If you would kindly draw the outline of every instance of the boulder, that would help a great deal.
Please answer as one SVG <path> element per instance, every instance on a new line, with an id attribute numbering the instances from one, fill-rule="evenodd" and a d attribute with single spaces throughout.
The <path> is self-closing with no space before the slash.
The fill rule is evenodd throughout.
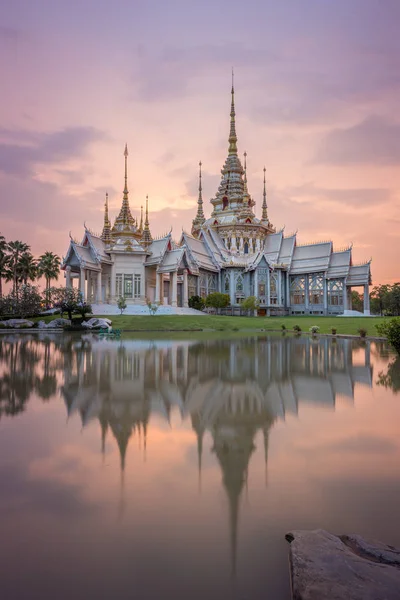
<path id="1" fill-rule="evenodd" d="M 44 321 L 40 320 L 42 321 L 39 321 L 37 325 L 38 329 L 44 329 L 48 326 L 47 325 Z"/>
<path id="2" fill-rule="evenodd" d="M 13 328 L 17 329 L 22 328 L 29 328 L 33 327 L 34 323 L 31 321 L 24 319 L 8 319 L 10 320 L 3 321 L 4 328 Z"/>
<path id="3" fill-rule="evenodd" d="M 336 536 L 324 530 L 296 531 L 287 534 L 286 538 L 290 543 L 290 560 L 293 600 L 320 600 L 324 599 L 337 600 L 400 600 L 400 550 L 375 541 L 368 541 L 357 535 Z"/>
<path id="4" fill-rule="evenodd" d="M 110 329 L 113 322 L 109 319 L 103 318 L 92 318 L 87 321 L 83 321 L 82 323 L 82 327 L 84 327 L 88 329 L 96 329 L 103 328 Z"/>
<path id="5" fill-rule="evenodd" d="M 44 326 L 48 329 L 61 328 L 72 325 L 71 324 L 71 320 L 62 318 L 58 318 L 51 321 Z"/>

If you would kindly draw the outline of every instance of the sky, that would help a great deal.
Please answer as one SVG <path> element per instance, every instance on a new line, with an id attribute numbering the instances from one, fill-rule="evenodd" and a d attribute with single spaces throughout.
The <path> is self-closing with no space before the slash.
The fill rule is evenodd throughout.
<path id="1" fill-rule="evenodd" d="M 239 153 L 247 152 L 249 192 L 256 201 L 256 215 L 261 215 L 263 166 L 266 167 L 269 220 L 288 234 L 298 231 L 298 244 L 332 239 L 337 250 L 353 243 L 353 263 L 372 259 L 373 284 L 399 281 L 400 227 L 400 39 L 398 35 L 400 4 L 397 0 L 247 0 L 203 0 L 202 4 L 184 0 L 84 0 L 17 0 L 3 4 L 0 21 L 0 231 L 8 240 L 20 239 L 30 244 L 34 255 L 49 250 L 65 256 L 70 234 L 82 239 L 84 223 L 95 232 L 102 232 L 105 192 L 109 193 L 111 218 L 115 217 L 122 202 L 125 142 L 129 148 L 128 171 L 129 198 L 133 214 L 137 217 L 148 193 L 152 235 L 157 236 L 171 230 L 178 240 L 183 228 L 189 232 L 196 212 L 199 160 L 203 162 L 203 194 L 206 217 L 211 213 L 210 199 L 215 195 L 228 148 L 231 70 L 234 66 L 237 133 Z"/>

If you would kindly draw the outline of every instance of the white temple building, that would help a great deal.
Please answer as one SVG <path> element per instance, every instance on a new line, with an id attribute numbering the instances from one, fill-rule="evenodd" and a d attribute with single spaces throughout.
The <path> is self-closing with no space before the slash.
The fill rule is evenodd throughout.
<path id="1" fill-rule="evenodd" d="M 282 314 L 342 314 L 351 309 L 351 288 L 362 287 L 364 296 L 364 313 L 369 315 L 369 286 L 371 282 L 370 261 L 356 265 L 352 262 L 352 246 L 335 252 L 332 241 L 303 245 L 297 244 L 296 234 L 285 236 L 283 230 L 277 231 L 269 220 L 264 167 L 264 187 L 260 219 L 255 214 L 255 201 L 248 191 L 245 152 L 243 165 L 238 155 L 235 116 L 234 89 L 232 85 L 228 155 L 221 171 L 221 182 L 215 195 L 211 200 L 212 210 L 209 219 L 204 214 L 200 163 L 197 212 L 193 222 L 191 234 L 183 232 L 179 241 L 173 241 L 171 233 L 153 240 L 150 229 L 147 197 L 144 223 L 142 207 L 140 219 L 133 217 L 129 206 L 127 165 L 128 151 L 125 146 L 125 183 L 121 209 L 112 226 L 108 214 L 108 198 L 106 194 L 103 232 L 98 236 L 85 227 L 82 243 L 72 239 L 62 265 L 65 272 L 66 286 L 72 286 L 75 279 L 85 300 L 90 302 L 115 304 L 123 296 L 128 304 L 145 304 L 146 300 L 166 305 L 187 307 L 189 298 L 196 295 L 204 297 L 215 291 L 229 294 L 232 307 L 240 307 L 241 302 L 248 296 L 256 296 L 259 301 L 261 314 L 275 315 Z"/>

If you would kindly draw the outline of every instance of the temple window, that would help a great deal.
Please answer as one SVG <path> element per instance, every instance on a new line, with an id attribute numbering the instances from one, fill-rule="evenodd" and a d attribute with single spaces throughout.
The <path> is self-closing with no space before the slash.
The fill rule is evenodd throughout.
<path id="1" fill-rule="evenodd" d="M 292 305 L 296 305 L 305 304 L 305 276 L 298 276 L 296 277 L 290 277 L 290 301 Z"/>
<path id="2" fill-rule="evenodd" d="M 323 276 L 320 274 L 309 275 L 308 288 L 309 286 L 309 303 L 313 305 L 318 305 L 323 304 Z"/>
<path id="3" fill-rule="evenodd" d="M 188 275 L 188 296 L 191 297 L 197 295 L 197 276 L 192 275 Z"/>
<path id="4" fill-rule="evenodd" d="M 343 280 L 328 280 L 328 304 L 334 306 L 343 305 L 343 296 L 344 284 Z"/>
<path id="5" fill-rule="evenodd" d="M 224 280 L 224 293 L 230 293 L 230 277 L 229 273 L 225 273 Z"/>
<path id="6" fill-rule="evenodd" d="M 136 298 L 140 298 L 141 292 L 141 275 L 139 274 L 135 274 L 134 277 L 134 297 Z"/>
<path id="7" fill-rule="evenodd" d="M 276 273 L 271 273 L 270 278 L 270 304 L 275 306 L 278 302 L 277 285 L 278 274 Z"/>
<path id="8" fill-rule="evenodd" d="M 134 276 L 125 274 L 124 277 L 124 297 L 127 298 L 132 298 L 133 296 L 133 277 Z"/>
<path id="9" fill-rule="evenodd" d="M 249 245 L 247 241 L 246 241 L 244 245 L 244 254 L 248 254 L 249 252 Z"/>
<path id="10" fill-rule="evenodd" d="M 223 198 L 223 210 L 225 210 L 228 206 L 228 198 L 229 197 L 225 196 Z"/>
<path id="11" fill-rule="evenodd" d="M 217 283 L 216 278 L 216 274 L 212 273 L 213 274 L 208 274 L 207 278 L 208 278 L 207 284 L 208 286 L 208 294 L 213 293 L 216 291 L 216 285 Z"/>
<path id="12" fill-rule="evenodd" d="M 117 298 L 119 298 L 123 296 L 123 292 L 122 285 L 123 275 L 121 274 L 116 274 L 116 294 Z"/>
<path id="13" fill-rule="evenodd" d="M 207 296 L 207 278 L 206 273 L 202 272 L 200 272 L 200 295 L 203 299 L 204 298 Z"/>

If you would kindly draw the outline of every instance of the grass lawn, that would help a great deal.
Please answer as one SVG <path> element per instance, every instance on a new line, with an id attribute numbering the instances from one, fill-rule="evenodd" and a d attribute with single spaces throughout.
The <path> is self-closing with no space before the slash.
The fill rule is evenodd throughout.
<path id="1" fill-rule="evenodd" d="M 190 315 L 186 316 L 175 316 L 163 315 L 147 316 L 114 315 L 105 317 L 111 319 L 114 328 L 126 331 L 194 331 L 198 330 L 221 331 L 281 330 L 282 323 L 290 331 L 295 324 L 299 325 L 303 332 L 308 332 L 311 326 L 316 325 L 320 326 L 320 333 L 331 333 L 331 328 L 335 327 L 338 334 L 348 334 L 357 335 L 360 328 L 366 329 L 369 336 L 377 336 L 376 325 L 381 323 L 386 319 L 379 317 L 331 317 L 309 316 L 268 317 L 245 317 L 217 316 L 213 315 L 205 316 Z M 53 317 L 47 317 L 42 320 L 50 321 Z"/>

